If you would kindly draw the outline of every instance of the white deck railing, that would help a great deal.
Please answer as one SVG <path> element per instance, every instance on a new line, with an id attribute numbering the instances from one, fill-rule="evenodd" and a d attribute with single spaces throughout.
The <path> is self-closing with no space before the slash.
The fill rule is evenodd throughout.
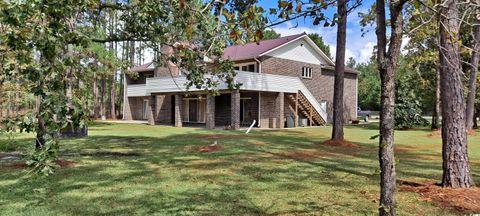
<path id="1" fill-rule="evenodd" d="M 127 96 L 131 97 L 135 97 L 148 96 L 150 95 L 147 90 L 147 85 L 145 84 L 129 84 L 131 85 L 127 85 Z"/>
<path id="2" fill-rule="evenodd" d="M 295 93 L 301 91 L 314 108 L 321 116 L 325 121 L 327 120 L 326 103 L 319 103 L 307 88 L 301 80 L 297 77 L 269 74 L 237 71 L 237 75 L 235 78 L 235 82 L 242 83 L 240 90 L 264 91 L 269 92 L 276 92 Z M 146 84 L 138 85 L 129 85 L 127 95 L 130 96 L 146 96 L 152 93 L 164 93 L 183 92 L 187 91 L 185 86 L 188 81 L 183 75 L 179 77 L 163 77 L 147 78 Z M 226 82 L 221 82 L 217 89 L 224 90 L 228 89 Z M 195 91 L 203 91 L 203 89 L 190 88 L 188 91 L 192 92 Z"/>

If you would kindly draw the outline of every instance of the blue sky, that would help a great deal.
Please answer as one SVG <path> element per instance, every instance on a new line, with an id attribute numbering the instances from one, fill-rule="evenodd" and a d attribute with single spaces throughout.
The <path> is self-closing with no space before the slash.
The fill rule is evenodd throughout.
<path id="1" fill-rule="evenodd" d="M 358 13 L 363 11 L 365 14 L 374 2 L 374 0 L 363 0 L 362 5 L 350 13 L 347 19 L 347 36 L 346 55 L 346 59 L 353 56 L 357 62 L 367 62 L 371 57 L 374 46 L 376 43 L 376 36 L 373 28 L 362 37 L 361 26 L 360 28 Z M 305 21 L 302 17 L 301 19 L 290 21 L 277 26 L 272 29 L 284 36 L 306 32 L 307 33 L 317 33 L 322 36 L 325 43 L 329 45 L 332 56 L 335 57 L 336 37 L 336 26 L 332 27 L 323 27 L 323 23 L 317 26 L 313 26 L 313 20 L 308 18 Z M 278 8 L 278 0 L 259 0 L 258 5 L 262 7 L 267 11 L 271 8 Z M 150 51 L 145 51 L 144 62 L 150 62 L 154 58 Z M 325 13 L 328 17 L 332 17 L 336 11 L 336 7 L 331 7 L 326 10 Z M 405 44 L 409 40 L 404 40 Z"/>
<path id="2" fill-rule="evenodd" d="M 376 40 L 374 29 L 372 29 L 362 37 L 361 26 L 360 28 L 358 13 L 362 12 L 366 13 L 373 3 L 373 0 L 363 0 L 362 5 L 354 10 L 347 18 L 347 43 L 346 58 L 354 57 L 357 62 L 367 62 L 371 56 Z M 277 26 L 272 29 L 284 36 L 305 32 L 308 33 L 317 33 L 322 36 L 325 43 L 329 45 L 333 57 L 335 56 L 336 34 L 336 26 L 332 27 L 323 27 L 323 23 L 317 26 L 312 25 L 313 21 L 307 18 L 306 21 L 302 18 L 297 20 L 288 22 Z M 267 10 L 270 8 L 276 8 L 278 3 L 276 0 L 259 0 L 258 4 Z M 326 10 L 325 14 L 331 17 L 336 11 L 336 7 L 332 7 Z"/>

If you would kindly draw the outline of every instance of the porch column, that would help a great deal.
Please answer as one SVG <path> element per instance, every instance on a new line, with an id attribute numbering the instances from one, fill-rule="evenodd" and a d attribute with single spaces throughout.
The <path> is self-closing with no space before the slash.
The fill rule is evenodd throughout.
<path id="1" fill-rule="evenodd" d="M 174 126 L 177 127 L 182 127 L 182 118 L 183 100 L 183 96 L 181 95 L 175 95 L 175 99 L 174 104 L 175 102 L 174 111 L 175 118 L 174 121 Z"/>
<path id="2" fill-rule="evenodd" d="M 215 127 L 215 96 L 208 94 L 206 97 L 206 128 L 209 129 L 214 129 Z"/>
<path id="3" fill-rule="evenodd" d="M 284 128 L 284 92 L 279 92 L 276 98 L 275 104 L 276 106 L 276 111 L 277 119 L 276 128 Z"/>
<path id="4" fill-rule="evenodd" d="M 238 90 L 237 90 L 231 93 L 231 126 L 233 130 L 238 130 L 240 127 L 240 94 Z"/>
<path id="5" fill-rule="evenodd" d="M 151 125 L 155 125 L 156 113 L 156 97 L 155 95 L 151 95 L 148 102 L 149 103 L 148 110 L 148 124 Z"/>
<path id="6" fill-rule="evenodd" d="M 295 96 L 295 106 L 294 121 L 294 126 L 295 128 L 298 127 L 298 119 L 299 121 L 298 114 L 298 99 L 299 101 L 298 95 L 298 91 Z"/>

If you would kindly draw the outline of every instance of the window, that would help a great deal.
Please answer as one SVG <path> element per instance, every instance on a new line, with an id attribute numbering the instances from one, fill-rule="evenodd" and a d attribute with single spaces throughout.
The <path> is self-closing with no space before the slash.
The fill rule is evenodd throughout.
<path id="1" fill-rule="evenodd" d="M 236 70 L 248 72 L 256 72 L 256 67 L 255 63 L 247 63 L 245 64 L 239 64 L 234 66 L 234 70 Z"/>
<path id="2" fill-rule="evenodd" d="M 312 68 L 307 67 L 303 67 L 302 70 L 302 77 L 305 78 L 312 78 L 313 76 L 312 72 Z"/>

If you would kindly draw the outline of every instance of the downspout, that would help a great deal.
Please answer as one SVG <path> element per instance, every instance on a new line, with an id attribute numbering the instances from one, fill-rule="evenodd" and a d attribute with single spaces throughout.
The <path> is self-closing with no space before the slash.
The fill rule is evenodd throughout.
<path id="1" fill-rule="evenodd" d="M 262 73 L 262 65 L 260 60 L 255 57 L 253 58 L 258 64 L 258 73 Z"/>
<path id="2" fill-rule="evenodd" d="M 261 93 L 259 90 L 258 95 L 258 128 L 260 128 L 261 110 Z M 262 65 L 260 60 L 255 57 L 253 58 L 258 64 L 258 73 L 261 73 L 262 71 Z"/>

